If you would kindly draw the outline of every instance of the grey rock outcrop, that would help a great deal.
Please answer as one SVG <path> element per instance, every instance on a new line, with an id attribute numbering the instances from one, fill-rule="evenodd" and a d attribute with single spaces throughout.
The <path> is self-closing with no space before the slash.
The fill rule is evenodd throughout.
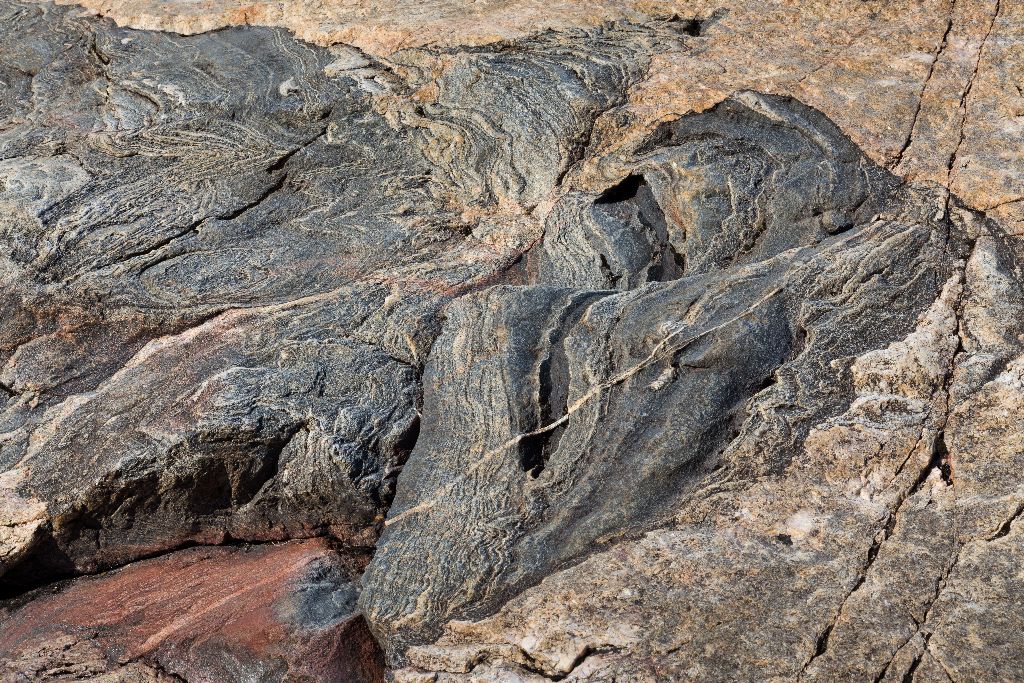
<path id="1" fill-rule="evenodd" d="M 409 643 L 433 640 L 441 623 L 486 615 L 528 586 L 599 548 L 661 526 L 693 497 L 783 471 L 796 456 L 811 427 L 840 413 L 853 398 L 849 385 L 852 358 L 905 337 L 967 256 L 968 235 L 942 218 L 942 198 L 912 191 L 862 157 L 832 124 L 796 102 L 746 93 L 707 113 L 667 126 L 641 154 L 638 172 L 579 211 L 551 211 L 538 270 L 552 285 L 494 288 L 456 301 L 425 368 L 423 429 L 405 470 L 385 531 L 366 576 L 365 607 L 386 642 L 401 653 Z M 424 572 L 412 558 L 425 552 L 444 570 Z"/>
<path id="2" fill-rule="evenodd" d="M 0 0 L 0 507 L 1 671 L 19 681 L 90 675 L 86 680 L 206 680 L 222 675 L 229 640 L 237 670 L 273 671 L 273 680 L 328 680 L 343 670 L 400 681 L 999 680 L 1021 676 L 1019 583 L 1024 336 L 1024 249 L 1003 225 L 935 183 L 909 181 L 860 147 L 833 120 L 794 97 L 739 88 L 700 111 L 678 111 L 637 135 L 637 91 L 657 94 L 653 69 L 661 57 L 693 50 L 724 15 L 655 17 L 539 32 L 492 44 L 416 46 L 377 55 L 348 45 L 312 46 L 277 28 L 230 27 L 190 36 L 130 29 L 72 7 Z M 132 585 L 158 586 L 161 570 L 194 584 L 119 602 Z M 265 603 L 307 606 L 300 629 Z M 309 652 L 280 665 L 276 638 Z M 345 604 L 321 625 L 317 604 Z"/>

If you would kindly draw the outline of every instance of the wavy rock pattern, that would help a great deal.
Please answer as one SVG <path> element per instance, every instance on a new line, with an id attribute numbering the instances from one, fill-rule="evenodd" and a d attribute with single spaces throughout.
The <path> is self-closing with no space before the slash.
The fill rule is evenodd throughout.
<path id="1" fill-rule="evenodd" d="M 490 290 L 457 301 L 425 369 L 423 427 L 366 581 L 368 613 L 374 623 L 409 625 L 431 638 L 438 622 L 488 613 L 518 591 L 602 544 L 654 527 L 701 490 L 767 475 L 787 467 L 810 428 L 849 402 L 835 388 L 835 377 L 850 374 L 849 359 L 901 338 L 964 256 L 964 236 L 929 222 L 939 204 L 886 191 L 895 183 L 867 165 L 833 127 L 794 103 L 747 94 L 707 114 L 692 138 L 673 125 L 648 155 L 653 186 L 641 210 L 615 209 L 627 218 L 619 234 L 644 234 L 629 227 L 647 209 L 666 241 L 650 249 L 645 265 L 664 276 L 663 251 L 677 255 L 676 278 L 620 293 L 541 287 Z M 563 272 L 570 276 L 597 261 L 620 262 L 612 249 L 582 256 Z M 426 546 L 445 572 L 423 574 L 408 560 Z M 793 187 L 791 178 L 805 176 L 807 167 L 822 169 L 824 188 Z M 662 192 L 686 204 L 695 217 L 656 202 Z M 862 209 L 887 210 L 893 216 L 856 223 Z M 713 170 L 689 169 L 677 160 L 713 159 Z M 829 193 L 829 186 L 852 190 L 845 205 Z M 606 196 L 595 198 L 591 216 L 609 206 Z M 787 161 L 787 150 L 793 165 L 771 172 L 768 162 Z M 786 216 L 786 232 L 773 225 L 775 217 Z M 564 233 L 549 222 L 546 237 Z M 464 522 L 455 528 L 442 522 L 452 517 Z M 688 193 L 687 176 L 700 183 Z M 877 194 L 857 193 L 873 185 Z"/>
<path id="2" fill-rule="evenodd" d="M 910 30 L 897 8 L 835 10 L 830 22 L 891 22 L 878 39 L 811 45 L 782 72 L 755 63 L 786 34 L 778 15 L 765 13 L 764 45 L 743 55 L 745 6 L 683 15 L 602 4 L 588 20 L 562 1 L 501 20 L 492 37 L 475 14 L 432 41 L 420 15 L 395 19 L 396 35 L 345 45 L 326 27 L 310 45 L 278 28 L 242 26 L 189 35 L 130 29 L 70 6 L 2 0 L 0 11 L 0 554 L 0 680 L 211 681 L 1011 680 L 1023 676 L 1017 575 L 1024 403 L 1024 256 L 1015 222 L 970 179 L 993 158 L 977 152 L 992 121 L 975 113 L 993 95 L 991 54 L 1009 53 L 1017 10 L 953 2 L 945 24 Z M 871 99 L 881 68 L 842 55 L 934 38 L 933 51 L 890 63 L 891 99 L 911 132 L 896 142 L 875 112 L 858 119 L 821 93 L 820 77 Z M 265 7 L 250 17 L 176 26 L 188 33 L 229 23 L 282 23 Z M 959 142 L 938 130 L 956 117 Z M 796 8 L 796 26 L 820 10 Z"/>

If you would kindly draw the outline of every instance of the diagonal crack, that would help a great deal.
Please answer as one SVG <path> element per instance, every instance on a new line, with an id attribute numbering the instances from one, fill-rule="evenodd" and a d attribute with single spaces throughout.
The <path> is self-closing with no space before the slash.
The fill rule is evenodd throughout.
<path id="1" fill-rule="evenodd" d="M 943 473 L 942 459 L 945 451 L 938 446 L 944 437 L 941 431 L 935 436 L 936 444 L 931 461 L 921 472 L 916 482 L 901 499 L 894 510 L 887 515 L 885 525 L 869 548 L 866 561 L 860 569 L 858 579 L 841 603 L 832 620 L 819 635 L 816 641 L 814 653 L 804 666 L 798 676 L 798 680 L 810 667 L 817 658 L 825 654 L 828 650 L 831 633 L 843 614 L 847 604 L 864 583 L 883 545 L 891 536 L 897 520 L 899 512 L 903 505 L 922 488 L 933 471 L 938 470 Z"/>
<path id="2" fill-rule="evenodd" d="M 902 683 L 912 683 L 915 672 L 921 663 L 927 651 L 927 640 L 924 646 L 922 646 L 922 650 L 914 659 L 902 678 Z M 887 671 L 888 665 L 880 677 L 876 679 L 876 683 L 881 680 L 881 678 Z"/>
<path id="3" fill-rule="evenodd" d="M 895 169 L 901 164 L 904 156 L 912 144 L 918 120 L 922 107 L 924 98 L 935 70 L 936 65 L 943 54 L 948 44 L 948 38 L 953 26 L 953 18 L 957 0 L 952 0 L 949 6 L 948 17 L 945 30 L 937 47 L 933 54 L 928 71 L 918 94 L 916 106 L 912 116 L 911 126 L 906 140 L 896 157 L 890 168 Z"/>
<path id="4" fill-rule="evenodd" d="M 1024 502 L 1020 502 L 1016 507 L 1014 511 L 1008 519 L 1002 524 L 998 528 L 994 533 L 985 540 L 990 541 L 996 540 L 1004 537 L 1008 535 L 1014 522 L 1024 514 Z"/>
<path id="5" fill-rule="evenodd" d="M 988 39 L 1001 10 L 1001 0 L 996 0 L 995 8 L 978 51 L 978 55 L 969 81 L 960 98 L 958 109 L 962 111 L 959 126 L 959 137 L 956 145 L 947 162 L 947 188 L 951 186 L 953 172 L 960 149 L 965 138 L 966 125 L 968 116 L 968 101 L 973 90 L 987 44 Z"/>
<path id="6" fill-rule="evenodd" d="M 859 578 L 841 603 L 833 619 L 818 636 L 813 654 L 798 674 L 798 679 L 806 672 L 816 659 L 827 652 L 831 633 L 841 617 L 849 600 L 862 586 L 883 544 L 891 537 L 900 511 L 906 502 L 921 490 L 933 472 L 937 471 L 947 486 L 953 486 L 950 470 L 948 450 L 945 441 L 945 431 L 951 410 L 950 393 L 955 370 L 958 360 L 965 352 L 960 331 L 960 322 L 963 317 L 963 302 L 965 287 L 962 286 L 953 306 L 955 318 L 954 323 L 957 333 L 957 347 L 953 353 L 941 387 L 935 389 L 946 399 L 941 414 L 941 422 L 934 437 L 931 458 L 925 467 L 921 469 L 915 482 L 900 497 L 893 510 L 887 515 L 885 524 L 868 551 L 867 560 L 861 568 Z M 952 568 L 951 564 L 937 582 L 935 594 L 928 603 L 929 612 L 940 591 L 940 587 Z M 920 442 L 920 437 L 912 447 L 911 454 L 900 466 L 897 476 L 910 459 Z M 878 676 L 874 679 L 876 683 L 883 678 L 892 662 L 891 658 Z M 894 650 L 893 657 L 911 640 L 912 636 Z M 961 270 L 959 277 L 962 284 L 965 276 Z M 923 622 L 914 624 L 919 627 Z"/>
<path id="7" fill-rule="evenodd" d="M 1013 523 L 1024 514 L 1024 503 L 1021 503 L 1010 517 L 989 537 L 961 544 L 953 549 L 946 567 L 941 575 L 937 578 L 934 593 L 928 602 L 925 614 L 921 620 L 916 622 L 917 629 L 894 651 L 893 658 L 915 637 L 919 635 L 923 638 L 923 646 L 921 654 L 915 659 L 907 673 L 903 677 L 904 682 L 912 680 L 913 673 L 926 653 L 930 654 L 949 676 L 949 673 L 942 661 L 931 648 L 929 642 L 932 634 L 925 630 L 931 617 L 932 611 L 946 587 L 949 577 L 957 566 L 966 548 L 973 543 L 993 541 L 1006 536 L 1009 532 Z M 876 683 L 882 680 L 893 662 L 891 658 L 883 670 L 875 679 Z M 951 675 L 949 680 L 955 680 Z"/>

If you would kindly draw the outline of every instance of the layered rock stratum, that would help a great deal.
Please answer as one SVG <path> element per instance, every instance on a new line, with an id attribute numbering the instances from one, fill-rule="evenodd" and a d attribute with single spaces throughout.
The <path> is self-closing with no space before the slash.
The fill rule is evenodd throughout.
<path id="1" fill-rule="evenodd" d="M 463 2 L 84 0 L 82 5 L 0 0 L 0 681 L 395 681 L 402 683 L 589 681 L 1007 681 L 1024 679 L 1024 304 L 1024 6 L 1005 0 L 790 2 Z"/>

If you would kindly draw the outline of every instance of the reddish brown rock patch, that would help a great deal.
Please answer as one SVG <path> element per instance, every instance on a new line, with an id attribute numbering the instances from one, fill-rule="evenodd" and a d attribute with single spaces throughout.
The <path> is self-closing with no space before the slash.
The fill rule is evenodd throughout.
<path id="1" fill-rule="evenodd" d="M 109 673 L 118 679 L 129 672 L 133 680 L 167 680 L 176 675 L 188 681 L 260 680 L 323 681 L 383 681 L 383 667 L 378 650 L 361 617 L 355 611 L 357 562 L 340 557 L 320 539 L 245 548 L 192 548 L 155 559 L 138 562 L 101 576 L 76 580 L 59 594 L 38 598 L 0 623 L 0 674 L 15 680 L 52 679 L 66 675 Z"/>

